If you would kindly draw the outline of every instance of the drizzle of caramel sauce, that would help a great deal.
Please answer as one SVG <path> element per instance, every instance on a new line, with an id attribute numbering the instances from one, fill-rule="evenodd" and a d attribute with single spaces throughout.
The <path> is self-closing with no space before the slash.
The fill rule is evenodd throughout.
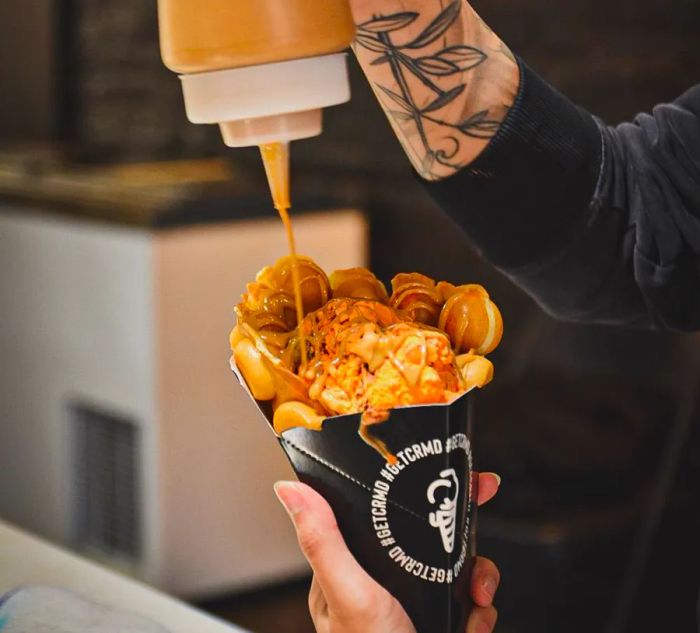
<path id="1" fill-rule="evenodd" d="M 291 259 L 291 272 L 297 328 L 295 337 L 291 333 L 265 332 L 268 337 L 275 335 L 280 340 L 274 340 L 281 352 L 279 359 L 286 368 L 288 379 L 300 379 L 308 385 L 308 394 L 312 400 L 319 400 L 332 367 L 337 367 L 350 353 L 358 356 L 365 362 L 369 371 L 373 372 L 388 360 L 403 378 L 413 394 L 417 397 L 423 371 L 428 365 L 428 338 L 436 335 L 444 337 L 456 368 L 456 357 L 448 336 L 444 331 L 413 320 L 416 314 L 434 315 L 436 302 L 414 297 L 410 314 L 400 309 L 398 304 L 392 308 L 377 300 L 341 298 L 323 302 L 320 308 L 305 317 L 300 267 L 290 215 L 289 152 L 287 143 L 261 144 L 260 150 L 274 204 L 284 225 Z M 275 428 L 278 434 L 295 425 L 320 431 L 324 419 L 305 403 L 291 401 L 281 405 L 275 419 Z M 396 464 L 397 458 L 382 440 L 370 432 L 370 427 L 388 420 L 391 412 L 369 406 L 361 414 L 359 436 L 390 464 Z M 405 362 L 397 354 L 410 336 L 419 339 L 419 361 Z M 281 320 L 287 298 L 282 294 L 269 298 L 267 307 Z M 463 340 L 469 327 L 469 319 L 460 319 L 455 335 L 458 342 Z M 456 375 L 459 390 L 466 390 L 466 380 L 458 368 Z M 345 401 L 340 398 L 329 410 L 345 409 Z M 332 350 L 326 348 L 329 335 L 338 346 Z M 297 345 L 300 353 L 297 357 L 294 349 Z"/>
<path id="2" fill-rule="evenodd" d="M 325 375 L 331 365 L 340 363 L 350 352 L 362 357 L 371 372 L 386 360 L 390 361 L 411 388 L 417 386 L 423 371 L 428 364 L 428 336 L 444 336 L 451 355 L 456 357 L 446 334 L 435 328 L 418 323 L 403 320 L 398 312 L 380 303 L 368 300 L 343 298 L 331 300 L 321 309 L 307 316 L 298 331 L 304 335 L 312 353 L 312 360 L 298 370 L 299 374 L 308 380 L 315 380 Z M 337 333 L 340 343 L 331 363 L 323 359 L 326 334 L 317 316 L 329 312 L 336 312 L 334 319 L 341 324 Z M 419 337 L 421 358 L 419 363 L 405 364 L 395 355 L 409 337 Z M 463 378 L 458 371 L 456 375 L 462 389 L 465 385 Z M 365 331 L 367 325 L 373 326 L 373 330 Z"/>
<path id="3" fill-rule="evenodd" d="M 503 325 L 497 307 L 491 304 L 484 289 L 475 285 L 455 287 L 445 282 L 438 283 L 414 273 L 395 277 L 392 296 L 366 268 L 336 271 L 329 277 L 309 258 L 283 257 L 274 266 L 264 268 L 250 285 L 236 309 L 238 323 L 232 334 L 231 346 L 235 353 L 243 337 L 253 340 L 269 375 L 258 379 L 257 389 L 267 388 L 271 382 L 275 392 L 270 398 L 274 412 L 273 426 L 279 435 L 293 426 L 321 430 L 325 416 L 361 413 L 359 436 L 392 464 L 396 459 L 384 442 L 373 434 L 370 428 L 387 420 L 393 407 L 451 402 L 465 391 L 488 384 L 493 376 L 493 366 L 480 352 L 493 350 L 500 340 Z M 275 179 L 281 170 L 268 170 L 277 208 L 288 212 L 288 185 Z M 280 159 L 279 148 L 261 148 L 268 165 Z M 308 314 L 300 315 L 296 309 L 304 301 Z M 295 263 L 301 282 L 293 283 Z M 249 383 L 256 367 L 243 376 Z"/>
<path id="4" fill-rule="evenodd" d="M 274 205 L 278 212 L 285 228 L 290 253 L 292 260 L 292 275 L 297 322 L 301 324 L 304 317 L 304 309 L 295 239 L 289 211 L 291 206 L 290 197 L 289 174 L 289 158 L 288 143 L 278 143 L 261 144 L 260 150 L 273 200 Z M 304 332 L 299 327 L 299 339 L 302 367 L 306 366 L 308 360 Z"/>
<path id="5" fill-rule="evenodd" d="M 323 308 L 306 316 L 300 329 L 304 331 L 310 354 L 307 365 L 298 368 L 297 373 L 311 383 L 308 394 L 315 400 L 323 390 L 330 370 L 352 354 L 361 358 L 371 373 L 388 360 L 399 373 L 411 390 L 418 389 L 423 371 L 428 365 L 428 339 L 435 336 L 444 337 L 455 367 L 456 359 L 446 334 L 429 326 L 403 320 L 401 314 L 378 302 L 344 298 L 330 300 Z M 396 463 L 396 458 L 383 441 L 372 434 L 369 427 L 384 422 L 389 418 L 390 411 L 371 409 L 363 410 L 359 434 L 362 439 L 380 453 L 389 464 Z M 418 362 L 404 362 L 397 354 L 409 337 L 418 339 L 420 356 Z M 455 375 L 460 390 L 467 386 L 461 372 L 457 371 Z M 332 334 L 335 349 L 328 349 L 327 340 Z"/>

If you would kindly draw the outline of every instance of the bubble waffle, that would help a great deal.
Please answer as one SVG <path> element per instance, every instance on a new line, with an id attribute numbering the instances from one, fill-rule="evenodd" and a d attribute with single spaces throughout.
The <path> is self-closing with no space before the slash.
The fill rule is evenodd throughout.
<path id="1" fill-rule="evenodd" d="M 335 271 L 329 276 L 309 258 L 298 257 L 304 318 L 298 325 L 291 281 L 292 261 L 288 256 L 261 271 L 246 291 L 236 309 L 238 321 L 230 336 L 233 359 L 255 399 L 272 402 L 274 430 L 279 434 L 296 425 L 319 431 L 326 417 L 362 412 L 359 434 L 391 463 L 394 459 L 382 442 L 368 431 L 372 425 L 386 421 L 392 408 L 422 404 L 448 403 L 473 388 L 485 386 L 493 377 L 493 364 L 484 356 L 494 350 L 501 340 L 503 329 L 501 314 L 483 287 L 473 284 L 457 286 L 415 273 L 397 275 L 392 282 L 392 295 L 368 269 L 358 268 Z"/>

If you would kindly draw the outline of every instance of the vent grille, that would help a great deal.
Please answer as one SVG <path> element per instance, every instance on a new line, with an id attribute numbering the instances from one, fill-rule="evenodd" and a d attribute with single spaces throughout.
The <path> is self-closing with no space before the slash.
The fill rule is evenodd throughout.
<path id="1" fill-rule="evenodd" d="M 131 420 L 80 404 L 70 406 L 74 444 L 73 449 L 74 531 L 74 543 L 76 548 L 134 560 L 139 558 L 141 553 L 140 478 L 140 435 L 138 426 Z"/>

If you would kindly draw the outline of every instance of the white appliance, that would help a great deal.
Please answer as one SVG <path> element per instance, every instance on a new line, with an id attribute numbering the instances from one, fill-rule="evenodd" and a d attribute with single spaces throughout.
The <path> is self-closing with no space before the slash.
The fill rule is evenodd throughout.
<path id="1" fill-rule="evenodd" d="M 274 218 L 154 231 L 121 227 L 0 207 L 0 355 L 0 517 L 178 594 L 200 596 L 283 580 L 306 571 L 289 522 L 272 494 L 273 481 L 293 476 L 273 435 L 236 382 L 228 366 L 228 334 L 234 322 L 233 307 L 245 285 L 259 269 L 287 251 L 282 225 Z M 300 252 L 313 256 L 325 269 L 363 265 L 366 260 L 366 225 L 362 213 L 350 210 L 297 217 L 295 225 Z"/>

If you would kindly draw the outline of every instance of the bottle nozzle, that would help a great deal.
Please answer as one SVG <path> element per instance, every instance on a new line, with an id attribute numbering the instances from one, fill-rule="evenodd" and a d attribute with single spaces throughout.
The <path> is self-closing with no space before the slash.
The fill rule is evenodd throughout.
<path id="1" fill-rule="evenodd" d="M 224 142 L 228 147 L 241 147 L 291 141 L 316 136 L 322 132 L 322 112 L 320 108 L 305 111 L 260 117 L 246 118 L 238 120 L 223 122 L 219 124 Z"/>

